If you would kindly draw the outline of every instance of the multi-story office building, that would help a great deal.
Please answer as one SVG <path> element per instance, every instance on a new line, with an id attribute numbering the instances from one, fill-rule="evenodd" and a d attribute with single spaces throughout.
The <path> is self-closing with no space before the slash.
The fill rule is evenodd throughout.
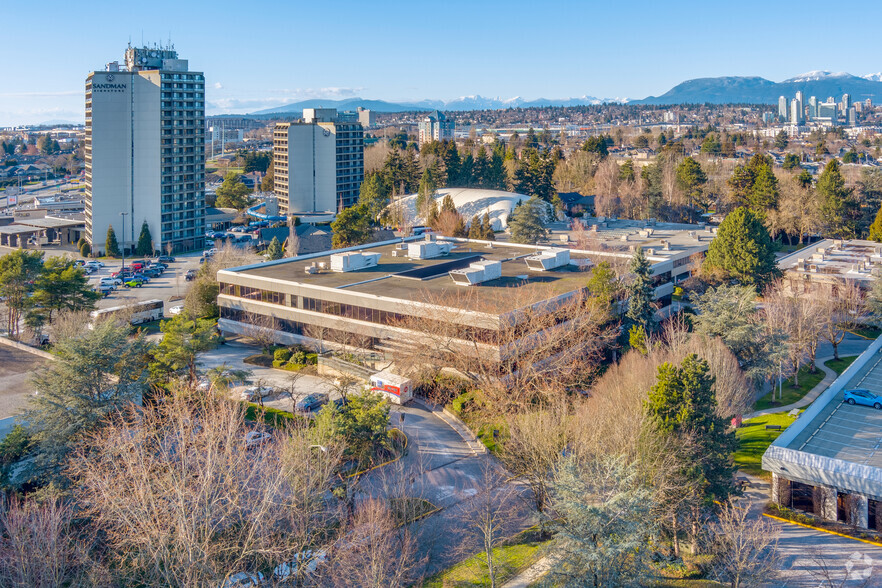
<path id="1" fill-rule="evenodd" d="M 818 103 L 818 99 L 814 96 L 810 96 L 808 103 L 808 118 L 813 120 L 813 119 L 817 118 L 818 114 L 818 109 L 817 111 Z"/>
<path id="2" fill-rule="evenodd" d="M 818 114 L 817 118 L 819 122 L 828 122 L 834 126 L 837 122 L 837 103 L 830 101 L 818 104 Z"/>
<path id="3" fill-rule="evenodd" d="M 801 99 L 798 97 L 791 101 L 790 106 L 790 123 L 795 125 L 799 125 L 803 123 L 804 119 L 803 108 Z M 801 93 L 797 93 L 798 95 Z"/>
<path id="4" fill-rule="evenodd" d="M 430 113 L 419 122 L 419 145 L 433 141 L 454 140 L 455 121 L 447 119 L 445 115 L 439 111 L 434 111 Z"/>
<path id="5" fill-rule="evenodd" d="M 356 203 L 364 176 L 364 149 L 363 128 L 355 116 L 338 115 L 336 109 L 304 109 L 304 122 L 276 124 L 273 135 L 274 190 L 282 213 L 339 211 Z"/>
<path id="6" fill-rule="evenodd" d="M 204 244 L 204 159 L 205 155 L 204 74 L 189 71 L 187 60 L 181 60 L 172 48 L 130 48 L 126 49 L 124 66 L 112 61 L 105 70 L 90 73 L 86 82 L 86 125 L 85 148 L 86 188 L 86 238 L 95 252 L 104 252 L 108 227 L 112 225 L 121 245 L 126 247 L 137 241 L 143 222 L 148 225 L 156 250 L 176 252 L 203 248 Z"/>
<path id="7" fill-rule="evenodd" d="M 843 96 L 841 106 L 841 112 L 845 115 L 847 115 L 848 111 L 852 106 L 852 102 L 851 97 L 847 92 Z"/>
<path id="8" fill-rule="evenodd" d="M 778 104 L 778 115 L 779 119 L 783 121 L 788 119 L 788 99 L 783 95 L 779 97 Z"/>

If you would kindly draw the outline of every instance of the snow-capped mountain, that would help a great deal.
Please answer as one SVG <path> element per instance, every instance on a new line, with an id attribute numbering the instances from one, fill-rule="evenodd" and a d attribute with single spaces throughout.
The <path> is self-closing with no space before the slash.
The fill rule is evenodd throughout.
<path id="1" fill-rule="evenodd" d="M 845 72 L 832 72 L 824 70 L 816 70 L 801 74 L 792 78 L 783 81 L 782 83 L 800 83 L 820 81 L 841 78 L 846 78 L 857 77 Z"/>
<path id="2" fill-rule="evenodd" d="M 878 82 L 882 82 L 882 72 L 876 72 L 878 73 L 873 73 L 862 76 L 860 76 L 864 79 L 871 81 Z"/>

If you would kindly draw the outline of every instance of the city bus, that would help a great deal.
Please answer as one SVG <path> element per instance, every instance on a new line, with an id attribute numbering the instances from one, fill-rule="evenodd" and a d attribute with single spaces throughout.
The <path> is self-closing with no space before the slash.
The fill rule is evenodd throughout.
<path id="1" fill-rule="evenodd" d="M 164 304 L 162 300 L 154 299 L 130 304 L 95 310 L 90 313 L 91 319 L 90 328 L 98 321 L 106 317 L 117 315 L 130 315 L 129 322 L 133 325 L 141 324 L 147 322 L 158 320 L 163 318 L 163 308 Z"/>

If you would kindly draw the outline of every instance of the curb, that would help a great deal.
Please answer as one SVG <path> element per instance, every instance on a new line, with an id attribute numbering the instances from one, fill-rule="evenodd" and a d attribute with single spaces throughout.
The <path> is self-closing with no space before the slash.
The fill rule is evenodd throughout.
<path id="1" fill-rule="evenodd" d="M 45 359 L 56 360 L 57 357 L 47 352 L 16 341 L 11 340 L 4 336 L 0 337 L 0 344 L 4 345 L 23 351 L 27 352 Z"/>
<path id="2" fill-rule="evenodd" d="M 799 526 L 821 532 L 845 538 L 880 547 L 882 547 L 882 543 L 852 536 L 840 533 L 830 530 L 790 520 L 766 513 L 761 513 L 766 517 L 779 521 Z"/>
<path id="3" fill-rule="evenodd" d="M 420 398 L 414 397 L 413 401 L 431 412 L 443 421 L 461 437 L 476 457 L 482 454 L 488 454 L 489 450 L 474 435 L 462 421 L 451 412 L 443 407 L 439 409 L 432 406 L 426 401 Z"/>
<path id="4" fill-rule="evenodd" d="M 374 466 L 370 468 L 353 473 L 346 476 L 348 478 L 356 477 L 377 469 L 398 461 L 405 454 L 402 450 L 402 454 L 390 460 Z M 406 434 L 398 428 L 390 428 L 388 432 L 396 431 L 404 437 L 404 445 L 403 450 L 407 449 L 409 440 Z"/>

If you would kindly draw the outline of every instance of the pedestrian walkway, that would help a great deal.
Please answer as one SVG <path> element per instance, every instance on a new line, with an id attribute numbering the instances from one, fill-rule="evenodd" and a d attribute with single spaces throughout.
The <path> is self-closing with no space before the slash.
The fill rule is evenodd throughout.
<path id="1" fill-rule="evenodd" d="M 510 580 L 503 585 L 502 588 L 526 588 L 536 582 L 549 572 L 555 561 L 554 555 L 550 555 L 542 558 Z"/>
<path id="2" fill-rule="evenodd" d="M 828 357 L 820 358 L 816 363 L 817 367 L 825 373 L 825 377 L 800 400 L 791 404 L 779 407 L 753 412 L 743 416 L 744 420 L 760 416 L 777 413 L 786 412 L 808 406 L 824 391 L 833 383 L 838 376 L 835 371 L 829 368 L 825 365 L 826 361 L 834 359 L 833 355 Z"/>

